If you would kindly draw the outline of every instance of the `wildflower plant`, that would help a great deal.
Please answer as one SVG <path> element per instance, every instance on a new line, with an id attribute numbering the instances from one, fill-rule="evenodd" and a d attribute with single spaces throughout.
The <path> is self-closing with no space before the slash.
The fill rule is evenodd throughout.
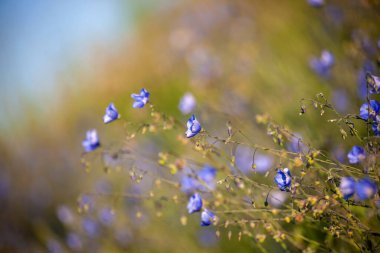
<path id="1" fill-rule="evenodd" d="M 176 220 L 182 226 L 192 226 L 200 230 L 210 228 L 221 241 L 235 238 L 239 240 L 247 239 L 265 252 L 263 244 L 275 242 L 283 251 L 315 250 L 327 253 L 335 243 L 363 252 L 380 250 L 379 187 L 379 141 L 380 103 L 370 96 L 378 93 L 379 78 L 369 72 L 366 76 L 366 102 L 354 114 L 340 115 L 324 93 L 319 93 L 313 98 L 300 100 L 301 105 L 298 117 L 305 119 L 314 110 L 332 127 L 328 130 L 341 137 L 340 143 L 350 142 L 351 149 L 346 148 L 343 162 L 334 158 L 321 147 L 315 147 L 299 134 L 280 124 L 266 113 L 251 115 L 244 120 L 227 110 L 221 112 L 199 102 L 195 92 L 186 94 L 179 102 L 179 110 L 185 115 L 194 111 L 196 103 L 197 113 L 189 118 L 171 116 L 158 110 L 160 101 L 156 100 L 157 104 L 149 102 L 150 94 L 144 87 L 139 94 L 132 94 L 133 107 L 149 112 L 143 122 L 129 122 L 123 126 L 125 133 L 113 149 L 100 143 L 95 130 L 89 131 L 83 143 L 84 153 L 82 159 L 94 167 L 106 168 L 107 173 L 116 175 L 114 190 L 98 192 L 90 189 L 79 198 L 77 215 L 71 214 L 66 207 L 58 209 L 58 217 L 70 231 L 66 243 L 73 249 L 82 249 L 86 243 L 77 235 L 78 231 L 90 238 L 99 238 L 106 233 L 129 235 L 153 219 L 162 219 L 166 222 Z M 310 65 L 315 72 L 324 77 L 330 77 L 332 66 L 339 63 L 329 51 L 324 50 L 320 58 L 313 58 Z M 264 141 L 256 141 L 242 129 L 250 119 L 254 128 L 262 133 Z M 112 102 L 107 109 L 103 122 L 108 123 L 120 117 Z M 88 152 L 100 148 L 99 161 L 93 161 Z M 227 119 L 224 125 L 214 124 L 214 118 L 221 114 Z M 325 1 L 308 1 L 310 5 L 323 8 Z M 83 219 L 81 228 L 73 223 L 76 219 Z M 317 238 L 306 231 L 315 231 L 321 236 Z M 127 174 L 128 184 L 124 183 Z"/>

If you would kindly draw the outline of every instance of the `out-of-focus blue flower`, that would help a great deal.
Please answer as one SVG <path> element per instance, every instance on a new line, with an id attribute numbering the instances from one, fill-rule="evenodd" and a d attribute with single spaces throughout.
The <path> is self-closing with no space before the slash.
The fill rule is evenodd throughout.
<path id="1" fill-rule="evenodd" d="M 194 178 L 187 175 L 183 175 L 181 179 L 181 191 L 185 192 L 186 193 L 190 193 L 196 190 L 199 186 L 199 182 Z"/>
<path id="2" fill-rule="evenodd" d="M 202 208 L 202 199 L 200 194 L 196 193 L 191 196 L 187 205 L 188 213 L 191 214 L 195 212 L 197 212 L 201 210 Z"/>
<path id="3" fill-rule="evenodd" d="M 202 213 L 201 214 L 201 226 L 207 226 L 211 225 L 214 221 L 216 217 L 215 214 L 207 209 L 204 209 Z"/>
<path id="4" fill-rule="evenodd" d="M 380 103 L 375 100 L 370 100 L 369 103 L 370 106 L 368 106 L 368 103 L 364 103 L 360 108 L 360 112 L 359 114 L 362 119 L 367 120 L 368 120 L 368 118 L 376 119 L 376 116 L 379 114 L 380 110 Z"/>
<path id="5" fill-rule="evenodd" d="M 95 203 L 95 202 L 92 196 L 91 196 L 84 194 L 78 200 L 78 205 L 80 210 L 83 211 L 87 212 L 88 211 L 92 211 L 94 209 Z"/>
<path id="6" fill-rule="evenodd" d="M 275 190 L 277 191 L 271 191 L 268 197 L 268 202 L 270 206 L 277 208 L 281 207 L 287 199 L 289 194 L 283 191 L 279 191 Z"/>
<path id="7" fill-rule="evenodd" d="M 86 152 L 90 152 L 94 150 L 100 146 L 100 143 L 98 138 L 97 131 L 94 129 L 87 131 L 86 136 L 87 137 L 83 140 L 82 145 Z"/>
<path id="8" fill-rule="evenodd" d="M 303 153 L 307 152 L 307 146 L 302 142 L 302 138 L 300 134 L 296 133 L 292 136 L 290 142 L 287 143 L 287 150 L 291 151 L 292 152 L 298 153 L 302 152 Z"/>
<path id="9" fill-rule="evenodd" d="M 365 159 L 366 156 L 365 151 L 361 146 L 353 146 L 353 147 L 350 151 L 347 156 L 349 160 L 349 163 L 354 164 L 358 163 Z"/>
<path id="10" fill-rule="evenodd" d="M 142 108 L 149 102 L 149 98 L 150 94 L 145 88 L 142 88 L 140 92 L 140 94 L 132 94 L 131 97 L 136 101 L 133 104 L 133 108 Z"/>
<path id="11" fill-rule="evenodd" d="M 118 244 L 123 247 L 127 247 L 129 244 L 133 242 L 133 234 L 128 228 L 122 227 L 124 228 L 120 228 L 115 231 L 115 239 Z"/>
<path id="12" fill-rule="evenodd" d="M 113 103 L 110 103 L 106 109 L 106 112 L 104 116 L 103 115 L 103 120 L 105 124 L 107 124 L 115 120 L 120 118 L 120 115 L 117 110 Z"/>
<path id="13" fill-rule="evenodd" d="M 291 185 L 291 174 L 288 168 L 284 168 L 282 171 L 282 169 L 278 169 L 277 173 L 274 178 L 274 181 L 277 185 L 281 191 L 288 191 L 288 189 Z"/>
<path id="14" fill-rule="evenodd" d="M 186 137 L 189 138 L 193 137 L 201 131 L 201 126 L 199 122 L 197 120 L 194 115 L 192 115 L 187 122 L 187 126 Z"/>
<path id="15" fill-rule="evenodd" d="M 217 237 L 214 229 L 210 227 L 211 228 L 203 228 L 197 233 L 199 242 L 202 247 L 213 247 L 217 245 L 218 241 L 219 238 Z"/>
<path id="16" fill-rule="evenodd" d="M 203 181 L 210 189 L 215 189 L 215 185 L 216 171 L 217 173 L 216 169 L 208 165 L 206 165 L 200 170 L 199 170 L 197 174 L 199 179 Z"/>
<path id="17" fill-rule="evenodd" d="M 314 7 L 322 7 L 324 4 L 324 0 L 308 0 L 309 5 L 313 6 Z"/>
<path id="18" fill-rule="evenodd" d="M 66 240 L 68 247 L 72 250 L 77 251 L 81 251 L 83 247 L 83 244 L 81 239 L 77 234 L 73 233 L 69 233 L 67 236 Z"/>
<path id="19" fill-rule="evenodd" d="M 341 179 L 340 186 L 340 190 L 343 195 L 343 198 L 347 200 L 348 199 L 354 195 L 355 191 L 355 187 L 356 181 L 351 177 L 344 177 Z"/>
<path id="20" fill-rule="evenodd" d="M 256 166 L 255 170 L 259 173 L 266 173 L 273 165 L 273 159 L 271 156 L 260 154 L 255 154 L 254 161 L 254 163 Z"/>
<path id="21" fill-rule="evenodd" d="M 197 176 L 198 180 L 195 178 L 188 175 L 186 175 L 182 176 L 181 181 L 181 190 L 184 192 L 188 193 L 192 193 L 197 190 L 203 191 L 214 190 L 216 186 L 216 180 L 215 182 L 216 174 L 216 169 L 208 165 L 207 165 L 197 172 Z"/>
<path id="22" fill-rule="evenodd" d="M 72 212 L 69 207 L 65 206 L 66 205 L 62 205 L 58 207 L 57 212 L 57 216 L 60 221 L 65 224 L 70 224 L 74 221 L 74 217 Z"/>
<path id="23" fill-rule="evenodd" d="M 195 109 L 196 105 L 196 101 L 193 95 L 189 92 L 187 92 L 181 99 L 179 104 L 179 108 L 182 113 L 184 114 L 188 114 L 192 112 Z"/>
<path id="24" fill-rule="evenodd" d="M 54 239 L 50 239 L 47 243 L 47 245 L 46 246 L 49 253 L 59 253 L 63 252 L 63 251 L 62 247 L 58 241 Z"/>
<path id="25" fill-rule="evenodd" d="M 366 73 L 366 81 L 368 85 L 369 91 L 370 93 L 375 94 L 379 93 L 380 91 L 380 78 L 377 76 L 373 75 L 369 73 Z"/>
<path id="26" fill-rule="evenodd" d="M 380 125 L 379 123 L 380 117 L 378 114 L 376 122 L 373 123 L 371 127 L 372 127 L 373 133 L 374 131 L 375 136 L 380 136 Z"/>
<path id="27" fill-rule="evenodd" d="M 369 178 L 365 178 L 358 181 L 355 186 L 355 190 L 357 197 L 361 200 L 365 200 L 373 198 L 377 191 L 377 186 L 375 182 Z"/>
<path id="28" fill-rule="evenodd" d="M 334 57 L 331 52 L 327 51 L 328 50 L 323 50 L 320 58 L 313 57 L 310 61 L 310 67 L 319 75 L 323 77 L 328 77 L 330 74 L 330 70 L 331 68 L 334 64 Z"/>
<path id="29" fill-rule="evenodd" d="M 113 210 L 110 208 L 103 208 L 99 213 L 99 219 L 102 224 L 108 226 L 113 224 L 115 218 L 115 214 Z"/>
<path id="30" fill-rule="evenodd" d="M 90 237 L 96 237 L 98 236 L 100 231 L 99 228 L 98 224 L 94 219 L 88 218 L 83 218 L 82 223 L 82 227 L 86 234 Z"/>
<path id="31" fill-rule="evenodd" d="M 235 161 L 237 168 L 243 172 L 243 173 L 247 174 L 254 171 L 252 167 L 252 163 L 254 162 L 255 166 L 255 171 L 259 173 L 266 173 L 273 165 L 273 158 L 274 157 L 257 152 L 256 152 L 253 160 L 253 156 L 254 150 L 246 146 L 240 145 L 236 148 L 235 157 Z"/>
<path id="32" fill-rule="evenodd" d="M 362 68 L 360 70 L 358 74 L 358 90 L 359 96 L 363 99 L 365 99 L 367 95 L 367 83 L 366 76 L 367 72 L 371 72 L 375 71 L 375 68 L 371 61 L 365 61 Z"/>
<path id="33" fill-rule="evenodd" d="M 349 101 L 348 96 L 346 91 L 342 89 L 338 89 L 340 90 L 335 90 L 333 93 L 333 97 L 332 99 L 334 106 L 337 110 L 338 112 L 343 113 L 347 111 L 347 108 L 349 104 Z"/>

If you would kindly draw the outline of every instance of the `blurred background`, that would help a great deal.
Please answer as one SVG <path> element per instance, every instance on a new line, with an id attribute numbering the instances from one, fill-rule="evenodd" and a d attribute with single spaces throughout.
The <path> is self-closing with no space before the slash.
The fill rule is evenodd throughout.
<path id="1" fill-rule="evenodd" d="M 88 129 L 97 128 L 103 146 L 108 149 L 134 145 L 151 156 L 140 166 L 148 168 L 153 167 L 158 152 L 162 150 L 183 150 L 175 137 L 184 131 L 187 118 L 178 108 L 180 98 L 187 92 L 191 92 L 197 100 L 196 113 L 206 129 L 214 135 L 226 136 L 226 121 L 231 121 L 257 144 L 272 145 L 271 140 L 255 121 L 255 115 L 266 113 L 276 121 L 292 129 L 314 146 L 330 153 L 334 159 L 345 162 L 345 153 L 356 141 L 350 138 L 342 144 L 339 133 L 328 127 L 319 114 L 311 111 L 304 117 L 299 116 L 301 99 L 323 92 L 340 113 L 356 113 L 364 99 L 363 90 L 365 70 L 379 74 L 380 9 L 378 1 L 350 1 L 327 0 L 320 6 L 313 1 L 224 1 L 204 0 L 80 1 L 19 1 L 3 0 L 0 4 L 0 194 L 0 252 L 178 252 L 251 252 L 256 244 L 251 240 L 216 238 L 213 228 L 199 229 L 198 223 L 184 227 L 179 220 L 183 212 L 179 207 L 167 208 L 162 219 L 143 214 L 133 209 L 137 201 L 106 199 L 99 206 L 114 209 L 117 226 L 97 230 L 100 221 L 93 217 L 88 221 L 81 216 L 80 206 L 83 202 L 83 193 L 101 189 L 111 191 L 134 189 L 129 171 L 105 173 L 97 159 L 105 153 L 98 153 L 86 158 L 95 164 L 90 170 L 84 168 L 81 143 Z M 183 129 L 174 130 L 172 141 L 149 136 L 138 144 L 131 142 L 126 144 L 125 135 L 128 130 L 128 122 L 143 122 L 150 110 L 137 111 L 132 109 L 131 93 L 138 93 L 143 86 L 151 92 L 151 101 L 158 110 L 174 116 L 183 123 Z M 123 119 L 106 126 L 101 122 L 105 107 L 114 101 Z M 128 210 L 144 217 L 137 222 L 125 217 Z M 268 251 L 275 250 L 273 245 L 267 244 Z M 148 185 L 154 184 L 146 179 Z"/>

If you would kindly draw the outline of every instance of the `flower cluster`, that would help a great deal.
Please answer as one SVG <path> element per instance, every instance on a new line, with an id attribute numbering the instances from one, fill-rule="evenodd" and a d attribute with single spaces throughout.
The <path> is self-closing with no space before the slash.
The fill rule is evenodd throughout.
<path id="1" fill-rule="evenodd" d="M 377 192 L 377 185 L 374 181 L 369 178 L 364 178 L 358 181 L 351 177 L 343 177 L 341 180 L 340 186 L 340 190 L 345 200 L 346 199 L 347 200 L 356 194 L 357 198 L 360 200 L 365 200 L 373 198 L 374 196 Z"/>

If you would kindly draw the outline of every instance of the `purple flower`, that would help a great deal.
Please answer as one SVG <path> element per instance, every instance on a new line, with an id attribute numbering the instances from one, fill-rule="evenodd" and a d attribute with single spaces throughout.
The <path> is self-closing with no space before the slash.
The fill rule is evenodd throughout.
<path id="1" fill-rule="evenodd" d="M 208 247 L 208 248 L 216 246 L 218 242 L 218 238 L 214 230 L 215 229 L 209 228 L 211 229 L 204 228 L 200 230 L 198 234 L 198 238 L 199 242 L 202 247 Z"/>
<path id="2" fill-rule="evenodd" d="M 287 150 L 292 151 L 290 152 L 301 153 L 301 152 L 303 153 L 307 152 L 307 146 L 303 143 L 301 135 L 297 133 L 295 133 L 293 137 L 292 135 L 290 142 L 287 143 Z"/>
<path id="3" fill-rule="evenodd" d="M 115 214 L 113 210 L 109 208 L 102 208 L 99 214 L 99 219 L 101 223 L 107 226 L 111 225 L 114 221 L 115 217 Z"/>
<path id="4" fill-rule="evenodd" d="M 314 7 L 322 7 L 324 4 L 324 0 L 308 0 L 309 5 L 313 6 Z"/>
<path id="5" fill-rule="evenodd" d="M 347 156 L 349 160 L 349 163 L 354 164 L 358 163 L 365 159 L 366 156 L 365 151 L 362 147 L 358 146 L 353 146 L 353 147 L 350 152 L 349 152 Z"/>
<path id="6" fill-rule="evenodd" d="M 291 185 L 291 174 L 288 168 L 284 168 L 282 171 L 282 169 L 278 169 L 278 171 L 274 178 L 274 181 L 277 185 L 281 191 L 288 191 L 288 189 Z"/>
<path id="7" fill-rule="evenodd" d="M 105 124 L 107 124 L 115 120 L 120 118 L 120 115 L 117 110 L 113 103 L 110 103 L 106 109 L 106 112 L 104 116 L 103 115 L 103 120 Z"/>
<path id="8" fill-rule="evenodd" d="M 216 169 L 208 165 L 205 165 L 200 171 L 199 170 L 197 174 L 200 180 L 204 182 L 208 187 L 208 188 L 215 189 L 215 183 L 216 173 Z"/>
<path id="9" fill-rule="evenodd" d="M 186 193 L 190 193 L 196 190 L 199 186 L 199 182 L 194 178 L 187 175 L 186 175 L 181 178 L 181 191 L 185 192 Z"/>
<path id="10" fill-rule="evenodd" d="M 60 244 L 57 240 L 51 239 L 47 242 L 47 245 L 46 246 L 49 253 L 59 253 L 63 252 L 62 246 Z"/>
<path id="11" fill-rule="evenodd" d="M 136 94 L 132 94 L 131 97 L 136 101 L 133 104 L 133 108 L 142 108 L 149 102 L 149 98 L 150 94 L 145 88 L 142 88 L 140 92 L 140 95 Z"/>
<path id="12" fill-rule="evenodd" d="M 320 58 L 315 58 L 317 57 L 312 58 L 310 62 L 310 67 L 319 75 L 326 78 L 327 77 L 330 75 L 330 70 L 334 63 L 334 56 L 329 51 L 325 50 L 323 50 Z"/>
<path id="13" fill-rule="evenodd" d="M 195 212 L 199 212 L 202 208 L 202 199 L 200 194 L 196 193 L 191 196 L 187 205 L 188 213 L 191 214 Z"/>
<path id="14" fill-rule="evenodd" d="M 358 181 L 355 186 L 355 190 L 357 197 L 361 200 L 365 200 L 373 198 L 377 191 L 377 186 L 375 182 L 369 178 L 365 178 Z"/>
<path id="15" fill-rule="evenodd" d="M 369 73 L 366 73 L 366 81 L 368 85 L 369 91 L 370 93 L 375 94 L 379 93 L 380 91 L 380 77 L 373 75 Z"/>
<path id="16" fill-rule="evenodd" d="M 93 197 L 92 197 L 88 195 L 84 194 L 78 199 L 78 203 L 79 209 L 86 212 L 88 211 L 92 211 L 94 209 L 95 205 L 95 201 L 94 201 Z"/>
<path id="17" fill-rule="evenodd" d="M 333 97 L 332 100 L 336 109 L 340 112 L 342 113 L 347 111 L 347 108 L 350 103 L 348 97 L 347 93 L 345 90 L 341 89 L 337 90 L 336 89 L 333 93 Z"/>
<path id="18" fill-rule="evenodd" d="M 179 106 L 180 111 L 184 114 L 188 114 L 192 112 L 195 109 L 196 105 L 196 101 L 194 97 L 191 93 L 188 92 L 181 98 Z"/>
<path id="19" fill-rule="evenodd" d="M 86 234 L 90 237 L 97 237 L 99 234 L 99 228 L 98 223 L 94 220 L 90 218 L 84 218 L 82 221 L 82 227 Z"/>
<path id="20" fill-rule="evenodd" d="M 189 138 L 193 137 L 194 136 L 200 132 L 202 127 L 201 126 L 199 122 L 197 120 L 194 115 L 192 115 L 187 122 L 187 126 L 186 137 Z"/>
<path id="21" fill-rule="evenodd" d="M 252 168 L 252 163 L 254 162 L 255 167 L 255 171 L 259 173 L 266 173 L 273 165 L 273 157 L 257 152 L 256 152 L 253 160 L 253 155 L 254 151 L 250 148 L 242 145 L 239 145 L 236 150 L 235 157 L 235 161 L 237 168 L 243 172 L 243 173 L 247 174 L 254 171 Z"/>
<path id="22" fill-rule="evenodd" d="M 214 221 L 216 217 L 214 213 L 206 209 L 204 209 L 204 210 L 201 214 L 201 226 L 207 226 L 211 225 Z"/>
<path id="23" fill-rule="evenodd" d="M 380 115 L 378 115 L 376 116 L 376 120 L 372 125 L 372 129 L 375 135 L 376 136 L 380 136 L 380 123 L 379 125 L 380 119 Z"/>
<path id="24" fill-rule="evenodd" d="M 81 251 L 83 247 L 82 241 L 80 237 L 76 234 L 75 233 L 71 233 L 69 234 L 68 235 L 66 239 L 67 243 L 67 244 L 69 248 L 75 251 Z"/>
<path id="25" fill-rule="evenodd" d="M 348 199 L 354 195 L 355 191 L 355 179 L 354 179 L 351 177 L 344 177 L 341 179 L 340 186 L 340 190 L 343 195 L 343 198 L 347 200 Z"/>
<path id="26" fill-rule="evenodd" d="M 365 61 L 362 68 L 359 70 L 358 77 L 358 90 L 359 96 L 363 99 L 365 99 L 367 95 L 367 77 L 366 79 L 367 72 L 373 72 L 375 69 L 374 65 L 369 61 Z"/>
<path id="27" fill-rule="evenodd" d="M 281 207 L 284 204 L 288 197 L 288 195 L 286 192 L 282 191 L 277 191 L 277 190 L 275 191 L 271 191 L 268 197 L 268 201 L 269 205 L 277 208 Z"/>
<path id="28" fill-rule="evenodd" d="M 375 100 L 370 100 L 369 103 L 370 106 L 368 106 L 368 103 L 364 103 L 360 108 L 360 114 L 359 112 L 360 117 L 364 120 L 368 120 L 369 118 L 376 119 L 376 116 L 379 114 L 380 110 L 380 103 Z"/>
<path id="29" fill-rule="evenodd" d="M 63 205 L 61 206 L 59 206 L 57 210 L 57 216 L 60 221 L 65 224 L 69 224 L 73 223 L 74 219 L 73 213 L 72 212 L 67 206 Z"/>
<path id="30" fill-rule="evenodd" d="M 210 190 L 214 190 L 216 186 L 215 177 L 216 179 L 216 169 L 210 166 L 207 165 L 197 172 L 197 177 L 199 180 L 188 175 L 184 175 L 181 180 L 181 189 L 182 191 L 187 193 L 191 193 L 197 190 L 204 191 Z"/>
<path id="31" fill-rule="evenodd" d="M 85 151 L 85 152 L 89 152 L 93 151 L 100 146 L 100 143 L 98 138 L 97 131 L 94 129 L 87 131 L 86 136 L 87 137 L 83 140 L 82 145 Z"/>

